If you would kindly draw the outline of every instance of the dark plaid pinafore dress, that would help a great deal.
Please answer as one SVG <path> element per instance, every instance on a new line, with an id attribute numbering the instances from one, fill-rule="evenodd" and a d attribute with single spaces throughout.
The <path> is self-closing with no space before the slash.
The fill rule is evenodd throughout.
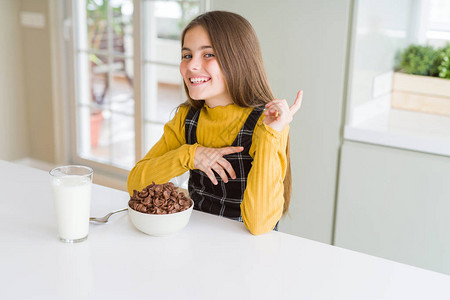
<path id="1" fill-rule="evenodd" d="M 236 174 L 236 179 L 228 178 L 228 183 L 224 183 L 221 177 L 213 171 L 217 179 L 218 185 L 214 185 L 205 173 L 198 169 L 190 170 L 190 174 L 188 186 L 190 196 L 194 202 L 194 209 L 229 218 L 235 220 L 242 221 L 240 206 L 246 187 L 248 174 L 251 169 L 253 158 L 248 154 L 252 143 L 252 137 L 255 126 L 264 109 L 264 106 L 253 109 L 231 146 L 241 146 L 245 148 L 242 152 L 225 155 L 224 158 L 229 161 Z M 185 135 L 187 144 L 193 144 L 197 142 L 196 130 L 201 109 L 197 109 L 191 108 L 187 115 L 185 122 Z"/>

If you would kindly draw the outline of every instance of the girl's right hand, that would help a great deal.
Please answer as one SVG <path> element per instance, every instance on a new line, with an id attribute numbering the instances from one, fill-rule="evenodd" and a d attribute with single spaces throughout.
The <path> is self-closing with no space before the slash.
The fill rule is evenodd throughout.
<path id="1" fill-rule="evenodd" d="M 198 146 L 195 153 L 194 160 L 194 167 L 203 171 L 207 175 L 214 185 L 218 185 L 218 182 L 213 171 L 214 170 L 223 180 L 226 184 L 228 181 L 228 177 L 224 170 L 226 170 L 229 175 L 232 179 L 236 178 L 235 172 L 231 165 L 223 156 L 226 155 L 243 151 L 244 147 L 234 147 L 212 148 Z"/>
<path id="2" fill-rule="evenodd" d="M 287 101 L 284 99 L 275 99 L 265 105 L 267 109 L 264 113 L 266 117 L 263 122 L 270 127 L 278 131 L 282 131 L 293 119 L 294 114 L 299 110 L 302 104 L 303 90 L 301 90 L 297 93 L 297 97 L 293 105 L 289 108 Z"/>

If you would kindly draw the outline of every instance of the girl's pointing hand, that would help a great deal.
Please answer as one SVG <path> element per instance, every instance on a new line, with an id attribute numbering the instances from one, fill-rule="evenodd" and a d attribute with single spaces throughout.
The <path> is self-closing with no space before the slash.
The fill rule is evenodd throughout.
<path id="1" fill-rule="evenodd" d="M 287 101 L 284 99 L 276 99 L 266 104 L 266 111 L 264 112 L 265 116 L 264 123 L 274 129 L 278 131 L 282 131 L 284 127 L 290 123 L 293 119 L 294 114 L 300 109 L 302 102 L 303 90 L 301 90 L 297 93 L 297 97 L 293 105 L 289 108 Z"/>

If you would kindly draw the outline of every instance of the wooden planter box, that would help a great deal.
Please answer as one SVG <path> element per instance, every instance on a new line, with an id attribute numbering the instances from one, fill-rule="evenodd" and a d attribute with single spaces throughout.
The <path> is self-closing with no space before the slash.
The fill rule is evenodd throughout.
<path id="1" fill-rule="evenodd" d="M 450 80 L 435 77 L 412 75 L 396 72 L 395 71 L 393 78 L 393 82 L 391 103 L 391 107 L 401 109 L 450 116 Z"/>

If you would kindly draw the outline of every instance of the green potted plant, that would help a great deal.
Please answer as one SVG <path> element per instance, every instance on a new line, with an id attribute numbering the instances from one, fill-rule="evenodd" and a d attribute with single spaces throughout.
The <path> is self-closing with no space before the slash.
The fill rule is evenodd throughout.
<path id="1" fill-rule="evenodd" d="M 391 105 L 393 108 L 409 110 L 450 116 L 450 44 L 440 49 L 436 49 L 430 46 L 416 45 L 412 45 L 405 49 L 400 55 L 399 66 L 393 77 L 393 83 Z"/>
<path id="2" fill-rule="evenodd" d="M 448 43 L 440 52 L 440 63 L 438 67 L 439 73 L 439 77 L 443 78 L 450 79 L 450 43 Z"/>

